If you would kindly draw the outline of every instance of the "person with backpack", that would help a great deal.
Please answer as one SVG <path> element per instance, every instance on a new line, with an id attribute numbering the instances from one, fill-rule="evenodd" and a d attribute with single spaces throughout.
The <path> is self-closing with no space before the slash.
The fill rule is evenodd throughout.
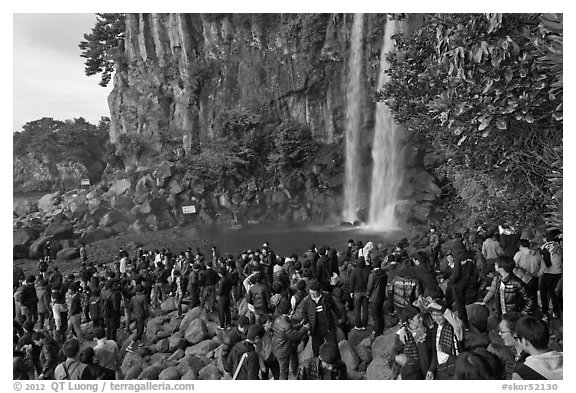
<path id="1" fill-rule="evenodd" d="M 249 327 L 246 338 L 242 341 L 235 344 L 231 351 L 229 356 L 230 360 L 229 361 L 232 365 L 232 380 L 259 380 L 260 363 L 256 348 L 257 345 L 265 334 L 265 330 L 263 326 L 259 324 L 255 324 Z"/>
<path id="2" fill-rule="evenodd" d="M 60 290 L 61 287 L 63 282 L 63 276 L 61 272 L 59 270 L 58 266 L 54 266 L 52 272 L 48 281 L 49 281 L 50 288 L 53 290 Z"/>
<path id="3" fill-rule="evenodd" d="M 419 296 L 423 294 L 423 289 L 420 280 L 415 277 L 407 277 L 404 274 L 407 268 L 411 267 L 412 261 L 407 259 L 402 262 L 402 267 L 398 272 L 394 272 L 394 277 L 391 281 L 391 285 L 393 300 L 394 311 L 399 315 L 405 307 L 412 304 Z"/>
<path id="4" fill-rule="evenodd" d="M 79 360 L 80 344 L 77 338 L 72 338 L 64 344 L 62 350 L 67 359 L 58 365 L 55 370 L 54 375 L 55 379 L 60 380 L 90 380 L 95 379 L 95 377 L 87 366 Z"/>
<path id="5" fill-rule="evenodd" d="M 249 320 L 246 316 L 242 315 L 238 318 L 236 327 L 231 327 L 224 332 L 222 343 L 222 348 L 221 355 L 223 367 L 228 374 L 233 373 L 233 366 L 229 357 L 230 352 L 233 347 L 239 342 L 245 339 L 246 337 L 247 330 L 249 326 Z"/>

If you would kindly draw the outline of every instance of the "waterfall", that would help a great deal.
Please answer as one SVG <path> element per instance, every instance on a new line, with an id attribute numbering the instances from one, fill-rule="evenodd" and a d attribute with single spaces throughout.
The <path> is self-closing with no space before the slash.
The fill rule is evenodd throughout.
<path id="1" fill-rule="evenodd" d="M 398 202 L 398 194 L 403 178 L 402 168 L 403 154 L 400 142 L 400 130 L 394 121 L 389 107 L 384 102 L 376 102 L 376 115 L 372 153 L 373 163 L 368 227 L 377 230 L 386 230 L 398 228 L 399 224 L 395 213 L 395 209 Z M 394 45 L 392 37 L 397 31 L 397 21 L 388 20 L 385 27 L 385 34 L 380 63 L 380 72 L 378 82 L 378 91 L 391 79 L 385 72 L 390 67 L 385 55 L 394 50 Z"/>
<path id="2" fill-rule="evenodd" d="M 347 85 L 346 130 L 346 137 L 345 142 L 346 146 L 345 167 L 344 201 L 343 216 L 344 221 L 352 222 L 357 219 L 357 210 L 359 206 L 360 169 L 359 150 L 359 140 L 361 121 L 361 101 L 363 90 L 362 76 L 363 36 L 363 28 L 364 16 L 360 13 L 356 13 L 354 17 L 353 23 Z"/>

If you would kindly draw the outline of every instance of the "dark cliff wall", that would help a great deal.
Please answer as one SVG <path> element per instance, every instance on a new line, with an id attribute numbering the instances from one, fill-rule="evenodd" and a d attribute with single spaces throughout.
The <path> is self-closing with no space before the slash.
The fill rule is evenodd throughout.
<path id="1" fill-rule="evenodd" d="M 114 88 L 109 98 L 112 123 L 110 138 L 115 142 L 120 134 L 127 133 L 154 135 L 164 130 L 182 136 L 184 150 L 195 149 L 199 143 L 211 137 L 214 119 L 218 114 L 233 109 L 265 110 L 282 120 L 291 119 L 309 126 L 316 141 L 331 142 L 342 133 L 345 117 L 346 78 L 349 46 L 353 16 L 349 14 L 140 14 L 127 14 L 124 60 L 118 67 L 114 80 Z M 365 19 L 365 75 L 366 91 L 365 107 L 366 125 L 373 118 L 373 89 L 378 71 L 379 55 L 385 18 L 385 14 L 366 14 Z"/>

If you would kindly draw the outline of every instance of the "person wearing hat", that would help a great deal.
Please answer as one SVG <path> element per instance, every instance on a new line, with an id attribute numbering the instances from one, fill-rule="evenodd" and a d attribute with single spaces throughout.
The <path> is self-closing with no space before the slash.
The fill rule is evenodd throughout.
<path id="1" fill-rule="evenodd" d="M 464 348 L 464 338 L 463 323 L 451 310 L 447 309 L 446 304 L 440 300 L 432 300 L 425 309 L 429 311 L 435 325 L 430 330 L 432 338 L 433 358 L 431 369 L 434 373 L 434 379 L 443 380 L 451 379 L 454 372 L 454 365 L 457 357 Z"/>
<path id="2" fill-rule="evenodd" d="M 79 360 L 80 344 L 77 338 L 72 338 L 64 343 L 62 350 L 67 359 L 57 366 L 54 373 L 54 378 L 58 380 L 62 380 L 66 379 L 71 380 L 90 380 L 95 378 L 88 366 Z"/>
<path id="3" fill-rule="evenodd" d="M 307 360 L 299 369 L 297 376 L 297 380 L 347 380 L 347 368 L 345 363 L 341 360 L 341 356 L 337 345 L 331 342 L 327 342 L 322 344 L 319 350 L 319 356 Z"/>
<path id="4" fill-rule="evenodd" d="M 229 356 L 229 361 L 232 365 L 231 372 L 234 380 L 258 380 L 259 378 L 258 374 L 260 370 L 260 364 L 258 355 L 256 351 L 256 346 L 265 334 L 265 330 L 263 326 L 259 324 L 255 324 L 250 326 L 247 332 L 246 339 L 235 344 L 232 349 Z"/>

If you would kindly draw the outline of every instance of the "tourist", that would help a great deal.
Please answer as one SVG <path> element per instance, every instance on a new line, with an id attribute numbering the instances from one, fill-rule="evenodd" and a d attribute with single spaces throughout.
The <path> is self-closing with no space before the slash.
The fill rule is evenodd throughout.
<path id="1" fill-rule="evenodd" d="M 270 293 L 269 288 L 264 284 L 265 278 L 262 273 L 258 272 L 253 278 L 255 282 L 247 291 L 246 299 L 253 309 L 253 317 L 254 323 L 259 324 L 263 322 L 262 320 L 263 316 L 269 312 L 270 306 L 269 308 Z"/>
<path id="2" fill-rule="evenodd" d="M 289 303 L 281 303 L 278 308 L 280 315 L 274 322 L 273 329 L 272 351 L 279 364 L 279 380 L 287 380 L 290 367 L 293 371 L 295 375 L 298 366 L 297 347 L 298 343 L 308 331 L 306 326 L 296 327 L 294 325 L 289 317 L 291 307 Z"/>
<path id="3" fill-rule="evenodd" d="M 39 277 L 36 281 L 36 294 L 38 301 L 37 305 L 38 317 L 38 325 L 40 330 L 43 330 L 47 321 L 49 330 L 53 330 L 51 314 L 50 293 L 51 293 L 46 280 L 44 277 Z"/>
<path id="4" fill-rule="evenodd" d="M 188 292 L 190 299 L 190 307 L 192 308 L 197 307 L 200 303 L 200 289 L 201 269 L 201 265 L 198 263 L 193 263 L 192 270 L 190 273 L 188 281 Z"/>
<path id="5" fill-rule="evenodd" d="M 143 337 L 146 320 L 149 318 L 149 311 L 148 304 L 142 284 L 138 284 L 135 289 L 136 293 L 130 300 L 129 307 L 129 312 L 131 319 L 135 321 L 136 329 L 136 334 L 126 350 L 130 352 L 136 351 L 134 347 L 137 344 L 139 348 L 143 345 L 140 341 Z"/>
<path id="6" fill-rule="evenodd" d="M 109 370 L 99 365 L 94 363 L 94 359 L 95 353 L 93 347 L 88 347 L 83 349 L 80 353 L 80 358 L 79 356 L 80 361 L 86 365 L 96 380 L 104 380 L 109 379 Z"/>
<path id="7" fill-rule="evenodd" d="M 102 309 L 102 305 L 101 292 L 100 288 L 96 287 L 90 292 L 90 296 L 88 301 L 88 305 L 90 321 L 92 321 L 92 328 L 100 327 L 104 327 L 104 317 Z"/>
<path id="8" fill-rule="evenodd" d="M 245 315 L 239 316 L 235 327 L 231 327 L 224 332 L 222 342 L 222 348 L 221 355 L 222 363 L 224 368 L 227 373 L 231 373 L 233 366 L 229 357 L 230 352 L 233 347 L 239 342 L 245 339 L 246 337 L 247 330 L 250 324 L 248 319 Z"/>
<path id="9" fill-rule="evenodd" d="M 517 321 L 522 317 L 522 313 L 508 313 L 503 315 L 498 327 L 498 333 L 504 344 L 510 351 L 510 357 L 504 357 L 503 359 L 505 367 L 505 379 L 511 379 L 512 375 L 519 366 L 523 364 L 526 358 L 529 354 L 522 349 L 518 340 L 516 340 L 516 327 Z"/>
<path id="10" fill-rule="evenodd" d="M 504 255 L 513 258 L 515 254 L 519 251 L 519 246 L 520 236 L 517 232 L 515 228 L 510 225 L 511 224 L 506 223 L 499 228 L 500 232 L 500 236 L 499 241 Z"/>
<path id="11" fill-rule="evenodd" d="M 165 300 L 168 294 L 168 277 L 171 273 L 166 269 L 161 260 L 159 262 L 155 262 L 156 267 L 154 271 L 154 286 L 152 292 L 152 296 L 151 303 L 153 308 L 158 308 L 161 302 Z"/>
<path id="12" fill-rule="evenodd" d="M 406 305 L 400 313 L 400 320 L 403 326 L 397 333 L 391 353 L 397 363 L 401 366 L 400 374 L 401 380 L 429 380 L 434 378 L 433 363 L 432 359 L 433 355 L 432 341 L 433 339 L 429 330 L 422 324 L 422 320 L 419 309 L 411 305 Z"/>
<path id="13" fill-rule="evenodd" d="M 216 289 L 219 319 L 219 329 L 223 330 L 231 326 L 230 297 L 233 285 L 231 280 L 225 268 L 222 267 L 217 270 L 219 278 Z"/>
<path id="14" fill-rule="evenodd" d="M 406 306 L 411 305 L 424 292 L 420 280 L 414 277 L 408 277 L 404 275 L 409 267 L 413 264 L 411 260 L 405 259 L 402 263 L 402 267 L 399 271 L 392 273 L 394 274 L 391 282 L 393 304 L 395 312 L 399 315 Z M 409 273 L 405 274 L 409 276 Z"/>
<path id="15" fill-rule="evenodd" d="M 371 261 L 372 267 L 372 271 L 369 276 L 367 285 L 366 296 L 368 299 L 370 312 L 373 322 L 373 332 L 375 338 L 383 334 L 384 328 L 384 315 L 383 304 L 386 296 L 387 274 L 381 267 L 381 258 L 378 256 L 374 256 Z"/>
<path id="16" fill-rule="evenodd" d="M 103 328 L 97 327 L 99 328 L 94 329 L 94 336 L 96 340 L 96 344 L 94 348 L 94 363 L 95 363 L 106 369 L 103 379 L 111 380 L 120 379 L 120 370 L 121 360 L 120 351 L 115 340 L 106 338 L 105 333 Z"/>
<path id="17" fill-rule="evenodd" d="M 494 267 L 496 260 L 499 256 L 503 254 L 502 248 L 500 244 L 496 239 L 496 235 L 493 230 L 486 233 L 487 239 L 482 243 L 482 254 L 484 257 L 486 262 L 483 267 L 483 271 L 479 273 L 484 277 L 489 273 L 494 271 Z"/>
<path id="18" fill-rule="evenodd" d="M 525 239 L 520 239 L 519 244 L 519 251 L 514 255 L 514 259 L 516 266 L 513 271 L 526 285 L 528 292 L 533 299 L 534 304 L 537 304 L 537 295 L 539 280 L 539 276 L 541 276 L 544 269 L 544 265 L 541 254 L 532 250 L 531 250 L 529 241 Z"/>
<path id="19" fill-rule="evenodd" d="M 552 302 L 552 308 L 553 312 L 551 318 L 560 318 L 561 309 L 560 300 L 556 292 L 556 289 L 561 278 L 562 278 L 563 258 L 561 245 L 555 240 L 555 236 L 550 232 L 545 233 L 546 242 L 540 247 L 544 263 L 540 280 L 541 310 L 545 317 L 549 317 L 549 303 Z"/>
<path id="20" fill-rule="evenodd" d="M 430 225 L 430 235 L 429 239 L 430 251 L 431 267 L 435 270 L 439 270 L 439 254 L 441 247 L 441 237 L 437 230 L 436 225 Z"/>
<path id="21" fill-rule="evenodd" d="M 326 342 L 320 346 L 318 355 L 310 359 L 301 365 L 298 371 L 297 380 L 347 380 L 347 368 L 345 363 L 341 360 L 341 356 L 337 344 L 330 342 Z"/>
<path id="22" fill-rule="evenodd" d="M 496 260 L 495 269 L 498 274 L 493 280 L 492 284 L 483 300 L 484 304 L 488 303 L 491 299 L 495 298 L 496 312 L 498 319 L 502 314 L 512 312 L 521 312 L 526 315 L 531 313 L 534 309 L 534 304 L 526 289 L 525 284 L 512 272 L 515 265 L 514 261 L 511 257 L 503 256 L 499 256 Z"/>
<path id="23" fill-rule="evenodd" d="M 28 275 L 26 279 L 19 289 L 20 297 L 20 309 L 22 316 L 22 322 L 27 321 L 32 321 L 34 324 L 38 319 L 38 299 L 36 291 L 35 284 L 36 278 L 32 275 Z"/>
<path id="24" fill-rule="evenodd" d="M 311 282 L 309 294 L 303 301 L 303 324 L 309 324 L 309 329 L 312 340 L 312 344 L 313 356 L 318 356 L 320 347 L 325 342 L 337 343 L 336 334 L 336 326 L 339 321 L 335 320 L 333 314 L 339 319 L 343 317 L 336 306 L 330 294 L 323 291 L 321 285 L 317 280 Z"/>
<path id="25" fill-rule="evenodd" d="M 67 303 L 69 311 L 68 318 L 68 331 L 73 333 L 80 342 L 83 339 L 81 326 L 82 306 L 82 299 L 79 293 L 80 288 L 80 284 L 76 281 L 69 287 L 68 292 L 68 301 Z"/>
<path id="26" fill-rule="evenodd" d="M 58 351 L 59 351 L 58 345 L 54 339 L 50 337 L 45 337 L 41 332 L 37 332 L 33 335 L 33 339 L 36 343 L 36 345 L 41 345 L 40 361 L 41 367 L 41 371 L 38 377 L 41 380 L 50 380 L 55 379 L 54 373 L 59 361 Z"/>
<path id="27" fill-rule="evenodd" d="M 350 280 L 350 294 L 354 300 L 355 320 L 355 324 L 354 328 L 357 330 L 366 330 L 368 319 L 368 307 L 367 286 L 370 273 L 370 269 L 366 264 L 364 257 L 359 257 L 356 262 L 356 266 L 351 275 Z"/>
<path id="28" fill-rule="evenodd" d="M 201 297 L 201 307 L 207 310 L 207 312 L 212 313 L 214 310 L 215 302 L 216 298 L 215 293 L 215 286 L 219 279 L 218 273 L 214 270 L 212 261 L 207 261 L 205 265 L 206 267 L 205 271 L 201 274 L 201 284 L 202 288 Z"/>
<path id="29" fill-rule="evenodd" d="M 122 302 L 120 291 L 118 287 L 119 284 L 116 278 L 111 278 L 106 281 L 105 288 L 101 295 L 102 301 L 102 308 L 106 330 L 106 339 L 115 341 L 116 339 L 117 331 L 120 325 L 121 313 L 121 300 Z"/>
<path id="30" fill-rule="evenodd" d="M 58 365 L 55 370 L 54 375 L 55 379 L 60 380 L 91 380 L 96 378 L 91 372 L 87 365 L 86 365 L 79 360 L 80 343 L 77 338 L 72 338 L 65 343 L 62 349 L 65 356 L 66 356 L 66 360 Z"/>
<path id="31" fill-rule="evenodd" d="M 563 380 L 563 353 L 552 350 L 547 346 L 549 345 L 550 333 L 547 324 L 540 319 L 530 316 L 526 316 L 519 319 L 516 324 L 516 339 L 519 343 L 520 348 L 530 355 L 526 358 L 523 364 L 517 367 L 513 375 L 512 379 L 533 380 Z"/>
<path id="32" fill-rule="evenodd" d="M 68 308 L 66 302 L 65 293 L 61 285 L 57 288 L 52 288 L 51 296 L 52 306 L 52 313 L 54 318 L 55 328 L 54 337 L 56 341 L 59 345 L 62 345 L 66 339 L 66 335 L 68 315 Z"/>
<path id="33" fill-rule="evenodd" d="M 258 355 L 256 352 L 256 346 L 265 334 L 265 331 L 263 326 L 259 324 L 254 324 L 248 328 L 246 339 L 235 344 L 231 351 L 229 356 L 230 360 L 229 361 L 232 365 L 232 379 L 237 380 L 258 380 L 259 378 L 260 364 Z"/>
<path id="34" fill-rule="evenodd" d="M 427 310 L 429 311 L 434 322 L 434 326 L 430 330 L 432 341 L 432 348 L 433 352 L 431 369 L 434 373 L 434 379 L 441 380 L 451 380 L 454 373 L 454 365 L 457 357 L 463 349 L 464 345 L 464 335 L 463 322 L 452 312 L 446 306 L 440 299 L 429 303 Z"/>

